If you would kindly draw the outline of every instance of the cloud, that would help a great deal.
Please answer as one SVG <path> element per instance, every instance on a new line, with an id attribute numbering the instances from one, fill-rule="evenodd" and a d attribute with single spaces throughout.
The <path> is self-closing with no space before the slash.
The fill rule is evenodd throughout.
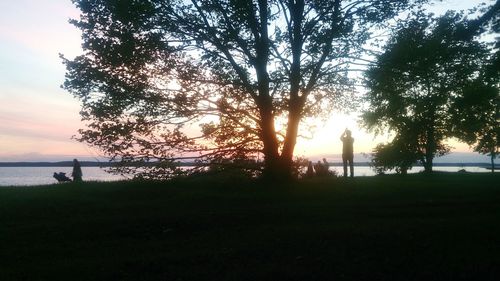
<path id="1" fill-rule="evenodd" d="M 78 129 L 84 127 L 78 114 L 79 110 L 78 102 L 70 99 L 71 97 L 67 95 L 69 99 L 65 100 L 62 95 L 60 99 L 52 97 L 47 93 L 41 92 L 37 94 L 21 90 L 0 93 L 0 129 L 0 145 L 3 153 L 9 152 L 16 153 L 31 151 L 37 151 L 41 153 L 45 153 L 63 151 L 70 152 L 73 150 L 78 151 L 82 151 L 82 145 L 71 139 L 71 136 L 76 134 Z"/>
<path id="2" fill-rule="evenodd" d="M 2 121 L 0 124 L 0 135 L 5 136 L 7 135 L 25 137 L 34 139 L 33 142 L 38 143 L 42 139 L 58 141 L 66 141 L 70 139 L 72 135 L 76 134 L 77 130 L 84 126 L 77 120 L 68 118 L 69 116 L 62 116 L 62 118 L 55 116 L 43 116 L 43 112 L 29 113 L 25 114 L 17 113 L 11 115 L 7 112 L 2 111 L 0 114 L 0 118 Z"/>
<path id="3" fill-rule="evenodd" d="M 0 162 L 47 162 L 70 161 L 76 158 L 82 161 L 97 161 L 106 162 L 107 158 L 102 157 L 97 154 L 93 154 L 89 153 L 85 154 L 44 154 L 36 152 L 29 152 L 27 153 L 18 154 L 4 155 L 0 154 Z"/>
<path id="4" fill-rule="evenodd" d="M 35 152 L 41 154 L 64 155 L 92 155 L 91 150 L 83 144 L 77 142 L 77 141 L 68 139 L 64 140 L 38 139 L 31 136 L 27 137 L 19 135 L 15 136 L 5 135 L 0 135 L 0 145 L 3 149 L 0 153 L 0 161 L 6 161 L 4 157 L 16 155 L 22 155 L 28 152 Z"/>

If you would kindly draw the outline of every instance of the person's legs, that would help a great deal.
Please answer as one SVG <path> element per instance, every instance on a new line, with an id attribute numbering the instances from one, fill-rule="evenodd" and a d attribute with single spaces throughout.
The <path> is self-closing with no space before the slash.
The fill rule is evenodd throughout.
<path id="1" fill-rule="evenodd" d="M 343 157 L 343 171 L 344 177 L 347 177 L 347 158 Z"/>
<path id="2" fill-rule="evenodd" d="M 353 159 L 354 158 L 350 158 L 349 160 L 350 168 L 350 176 L 353 177 L 354 175 Z"/>

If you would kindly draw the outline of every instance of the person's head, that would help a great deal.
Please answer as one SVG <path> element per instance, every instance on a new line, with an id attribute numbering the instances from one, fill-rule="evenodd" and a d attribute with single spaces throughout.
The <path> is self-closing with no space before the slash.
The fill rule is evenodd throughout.
<path id="1" fill-rule="evenodd" d="M 76 164 L 78 163 L 78 160 L 77 159 L 73 159 L 73 163 Z"/>
<path id="2" fill-rule="evenodd" d="M 350 130 L 346 129 L 345 134 L 346 132 L 346 135 L 350 137 L 352 133 L 351 132 Z"/>

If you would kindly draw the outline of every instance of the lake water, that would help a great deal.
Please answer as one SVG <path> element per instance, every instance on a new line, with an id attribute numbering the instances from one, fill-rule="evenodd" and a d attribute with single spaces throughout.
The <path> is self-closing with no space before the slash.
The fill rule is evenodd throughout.
<path id="1" fill-rule="evenodd" d="M 0 186 L 19 186 L 44 185 L 58 183 L 52 176 L 54 172 L 65 172 L 69 177 L 71 174 L 72 167 L 0 167 Z M 127 179 L 124 177 L 107 173 L 104 169 L 97 167 L 82 167 L 83 175 L 83 180 L 94 181 L 113 181 Z M 456 172 L 464 168 L 468 172 L 491 172 L 487 169 L 479 167 L 448 166 L 450 167 L 434 167 L 434 171 L 439 171 Z M 376 174 L 374 172 L 369 166 L 357 166 L 354 168 L 355 176 L 372 176 Z M 329 168 L 332 170 L 337 171 L 338 175 L 342 175 L 343 171 L 342 167 L 333 166 Z M 424 167 L 415 167 L 408 172 L 411 173 L 416 173 L 422 171 Z"/>
<path id="2" fill-rule="evenodd" d="M 432 171 L 451 172 L 457 172 L 461 170 L 465 170 L 467 172 L 479 173 L 488 172 L 492 171 L 482 167 L 472 166 L 434 166 Z M 376 175 L 372 168 L 368 166 L 354 166 L 354 176 L 372 176 Z M 424 168 L 420 166 L 414 167 L 407 172 L 409 173 L 416 173 L 423 172 Z M 331 170 L 336 171 L 338 175 L 343 175 L 343 167 L 337 166 L 328 168 Z M 385 174 L 394 174 L 396 171 L 390 171 Z"/>
<path id="3" fill-rule="evenodd" d="M 57 180 L 53 176 L 53 172 L 65 172 L 68 177 L 71 177 L 72 167 L 0 167 L 0 186 L 19 186 L 40 185 L 44 185 L 57 183 Z M 124 177 L 107 173 L 104 169 L 97 167 L 82 167 L 83 177 L 84 180 L 95 181 L 113 181 L 125 179 Z"/>

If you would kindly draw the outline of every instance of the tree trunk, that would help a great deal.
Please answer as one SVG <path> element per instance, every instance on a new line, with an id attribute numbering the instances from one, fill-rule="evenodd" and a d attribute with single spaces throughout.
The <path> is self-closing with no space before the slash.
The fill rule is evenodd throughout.
<path id="1" fill-rule="evenodd" d="M 303 101 L 299 96 L 301 78 L 301 74 L 300 70 L 302 49 L 303 44 L 302 29 L 303 14 L 305 5 L 304 1 L 299 1 L 289 2 L 291 12 L 292 24 L 288 31 L 293 35 L 291 44 L 293 57 L 290 72 L 290 89 L 288 105 L 288 118 L 285 139 L 284 138 L 283 148 L 280 159 L 279 176 L 281 180 L 292 180 L 293 158 L 301 115 L 303 105 Z"/>
<path id="2" fill-rule="evenodd" d="M 433 157 L 426 154 L 426 157 L 425 155 L 426 160 L 424 164 L 424 170 L 426 173 L 430 173 L 432 172 L 433 164 Z"/>
<path id="3" fill-rule="evenodd" d="M 280 176 L 280 165 L 281 167 L 279 152 L 279 146 L 278 141 L 276 137 L 274 122 L 274 117 L 271 106 L 270 101 L 269 102 L 265 102 L 259 106 L 260 111 L 261 123 L 261 139 L 263 143 L 264 165 L 263 177 L 270 180 L 278 180 Z"/>
<path id="4" fill-rule="evenodd" d="M 401 170 L 401 175 L 407 175 L 407 170 L 409 170 L 405 167 L 402 167 Z"/>
<path id="5" fill-rule="evenodd" d="M 425 157 L 424 170 L 427 174 L 432 172 L 434 155 L 436 151 L 436 145 L 434 136 L 433 123 L 427 131 L 427 138 L 425 150 Z"/>
<path id="6" fill-rule="evenodd" d="M 291 179 L 292 175 L 292 171 L 294 151 L 298 134 L 298 131 L 301 118 L 302 103 L 300 99 L 297 94 L 293 94 L 290 100 L 289 111 L 286 134 L 284 142 L 283 149 L 281 156 L 282 160 L 283 168 L 287 178 Z"/>
<path id="7" fill-rule="evenodd" d="M 291 107 L 295 109 L 290 110 L 286 134 L 281 155 L 279 153 L 279 145 L 276 137 L 274 125 L 274 118 L 272 115 L 268 114 L 261 115 L 263 121 L 262 128 L 263 129 L 262 138 L 264 145 L 264 152 L 265 160 L 264 173 L 263 175 L 266 180 L 277 181 L 287 181 L 292 179 L 293 160 L 294 150 L 296 142 L 300 120 L 300 110 L 298 110 L 300 103 Z"/>
<path id="8" fill-rule="evenodd" d="M 274 124 L 275 118 L 273 109 L 272 98 L 270 95 L 269 86 L 270 81 L 267 67 L 269 59 L 269 51 L 270 47 L 268 35 L 268 2 L 264 0 L 259 0 L 258 4 L 260 15 L 260 24 L 255 31 L 260 34 L 260 38 L 256 40 L 255 44 L 256 56 L 254 65 L 257 77 L 258 85 L 258 95 L 254 97 L 256 104 L 259 109 L 261 130 L 260 137 L 263 143 L 264 165 L 263 176 L 266 180 L 279 181 L 283 174 L 283 167 L 279 152 L 279 145 Z"/>

